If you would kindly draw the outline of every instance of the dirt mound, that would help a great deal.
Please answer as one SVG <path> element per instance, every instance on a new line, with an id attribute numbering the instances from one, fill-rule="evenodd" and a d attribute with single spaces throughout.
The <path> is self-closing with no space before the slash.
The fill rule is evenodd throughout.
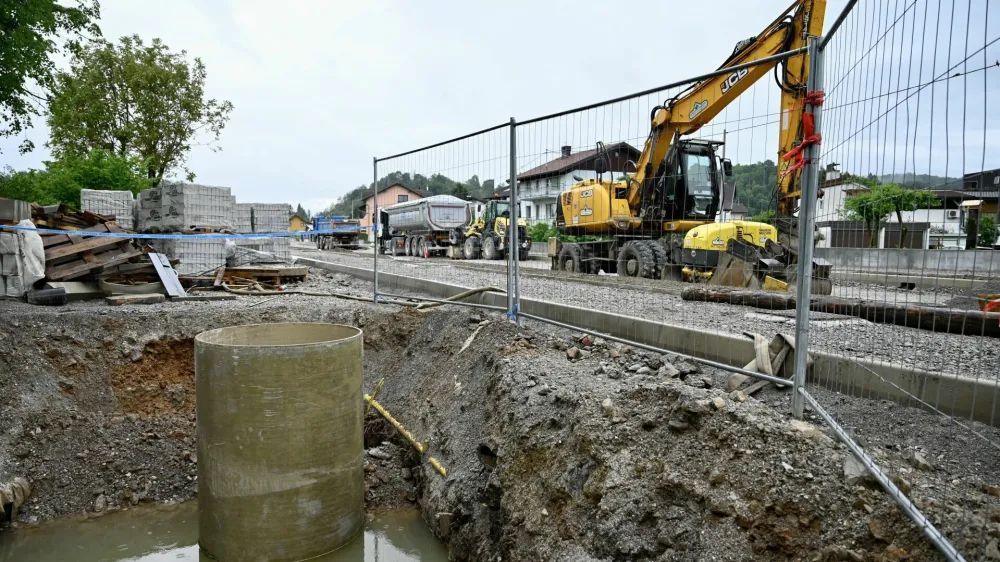
<path id="1" fill-rule="evenodd" d="M 115 396 L 123 411 L 147 417 L 157 416 L 165 413 L 182 414 L 193 414 L 195 406 L 194 339 L 166 339 L 147 343 L 140 358 L 136 363 L 122 365 L 112 372 L 112 384 Z"/>
<path id="2" fill-rule="evenodd" d="M 543 327 L 521 332 L 498 316 L 456 311 L 378 319 L 365 332 L 373 335 L 401 323 L 408 338 L 395 340 L 396 345 L 366 352 L 366 389 L 385 376 L 382 400 L 415 435 L 430 437 L 432 453 L 449 469 L 444 479 L 422 464 L 414 468 L 424 517 L 458 560 L 561 560 L 579 562 L 617 560 L 939 560 L 939 555 L 883 492 L 855 469 L 850 453 L 817 424 L 793 421 L 781 410 L 722 390 L 727 375 L 683 361 L 599 341 L 583 346 L 575 336 Z M 905 477 L 913 495 L 961 548 L 975 554 L 986 546 L 974 529 L 984 529 L 998 500 L 980 492 L 974 500 L 947 496 L 948 473 L 909 473 Z M 467 350 L 461 350 L 470 332 L 487 321 Z M 967 511 L 958 518 L 951 509 L 959 500 Z"/>

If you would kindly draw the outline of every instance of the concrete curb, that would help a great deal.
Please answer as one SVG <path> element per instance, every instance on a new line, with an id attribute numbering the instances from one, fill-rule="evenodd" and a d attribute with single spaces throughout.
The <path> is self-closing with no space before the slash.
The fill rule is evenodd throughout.
<path id="1" fill-rule="evenodd" d="M 934 404 L 940 400 L 950 405 L 940 408 L 944 413 L 959 418 L 974 419 L 983 423 L 1000 426 L 994 415 L 1000 386 L 997 382 L 906 368 L 882 362 L 854 358 L 814 350 L 811 354 L 814 363 L 809 375 L 809 382 L 841 393 L 867 398 L 888 399 L 907 406 L 922 406 L 914 398 Z M 541 300 L 521 298 L 521 310 L 525 313 L 576 326 L 583 331 L 606 334 L 671 351 L 739 367 L 748 364 L 754 357 L 752 340 L 725 333 L 694 329 L 601 311 L 585 309 Z M 471 288 L 381 272 L 379 276 L 380 290 L 389 293 L 415 292 L 437 298 L 447 298 Z M 294 262 L 371 281 L 373 277 L 372 270 L 295 256 Z M 501 307 L 506 306 L 506 296 L 490 293 L 484 293 L 471 298 L 468 302 Z"/>
<path id="2" fill-rule="evenodd" d="M 840 281 L 849 281 L 873 284 L 879 284 L 891 287 L 898 287 L 903 283 L 912 283 L 919 288 L 946 288 L 969 289 L 977 288 L 985 284 L 987 280 L 982 278 L 977 279 L 953 277 L 944 277 L 913 275 L 843 271 L 833 270 L 833 279 Z"/>

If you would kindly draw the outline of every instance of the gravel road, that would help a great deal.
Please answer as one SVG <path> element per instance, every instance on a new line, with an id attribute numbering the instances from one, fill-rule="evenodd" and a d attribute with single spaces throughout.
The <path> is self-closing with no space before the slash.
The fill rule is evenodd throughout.
<path id="1" fill-rule="evenodd" d="M 735 334 L 754 332 L 770 336 L 776 333 L 794 334 L 794 311 L 769 311 L 716 303 L 691 303 L 680 300 L 680 293 L 686 284 L 658 281 L 655 292 L 616 284 L 613 276 L 599 276 L 600 285 L 586 283 L 591 277 L 543 277 L 532 274 L 536 264 L 549 265 L 543 260 L 534 260 L 522 266 L 521 291 L 522 297 L 552 301 L 588 309 L 604 310 L 666 323 Z M 910 367 L 980 379 L 997 380 L 1000 375 L 1000 345 L 990 338 L 930 332 L 892 325 L 874 324 L 862 319 L 813 313 L 810 348 L 836 353 L 850 358 L 881 361 L 900 367 Z M 506 279 L 501 262 L 453 262 L 449 260 L 379 256 L 379 271 L 472 287 L 489 286 L 506 287 Z M 941 290 L 904 291 L 878 286 L 853 283 L 841 285 L 838 290 L 845 296 L 904 302 L 922 301 L 940 305 L 953 296 Z M 292 252 L 303 256 L 356 267 L 372 267 L 372 254 L 314 250 L 310 247 L 298 246 Z M 819 373 L 820 376 L 832 376 L 836 373 Z"/>

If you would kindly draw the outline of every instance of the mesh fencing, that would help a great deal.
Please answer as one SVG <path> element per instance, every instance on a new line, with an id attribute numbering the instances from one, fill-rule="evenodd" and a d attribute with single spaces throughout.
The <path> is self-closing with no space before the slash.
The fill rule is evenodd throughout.
<path id="1" fill-rule="evenodd" d="M 939 505 L 928 471 L 953 475 L 952 490 L 977 506 L 1000 495 L 1000 436 L 995 428 L 1000 370 L 998 314 L 986 310 L 1000 295 L 996 230 L 1000 173 L 995 142 L 990 137 L 1000 55 L 998 16 L 982 1 L 884 0 L 849 3 L 835 20 L 797 5 L 755 37 L 740 43 L 718 71 L 601 103 L 496 127 L 374 161 L 373 188 L 363 211 L 370 244 L 360 251 L 324 253 L 325 260 L 372 273 L 375 299 L 453 299 L 455 304 L 503 309 L 514 321 L 537 320 L 707 365 L 731 374 L 722 384 L 832 429 L 859 465 L 950 561 L 985 557 L 987 545 L 948 535 L 957 528 L 979 528 L 986 523 L 962 512 L 928 518 L 919 506 Z M 811 24 L 828 35 L 812 40 L 803 29 Z M 867 488 L 854 489 L 863 507 Z"/>
<path id="2" fill-rule="evenodd" d="M 986 2 L 860 2 L 821 51 L 826 98 L 822 108 L 822 144 L 818 161 L 820 197 L 815 205 L 816 255 L 830 262 L 836 274 L 832 299 L 812 299 L 809 348 L 816 358 L 808 390 L 830 418 L 857 441 L 889 481 L 888 491 L 949 559 L 982 559 L 986 544 L 947 544 L 949 531 L 935 529 L 912 505 L 934 501 L 934 493 L 926 488 L 930 471 L 946 471 L 954 477 L 953 486 L 967 486 L 983 497 L 1000 475 L 996 471 L 1000 439 L 996 429 L 997 381 L 1000 370 L 997 317 L 983 313 L 993 293 L 997 293 L 1000 262 L 990 230 L 997 217 L 997 193 L 990 170 L 1000 164 L 987 131 L 996 124 L 990 113 L 997 91 L 1000 27 Z M 977 525 L 970 511 L 956 514 L 960 528 Z"/>
<path id="3" fill-rule="evenodd" d="M 506 293 L 511 291 L 510 262 L 519 255 L 526 259 L 530 250 L 526 224 L 519 224 L 517 230 L 525 244 L 518 253 L 511 250 L 515 235 L 513 211 L 511 207 L 511 126 L 503 125 L 447 142 L 375 161 L 376 194 L 365 214 L 378 218 L 376 271 L 380 277 L 375 292 L 388 297 L 409 297 L 417 290 L 432 297 L 444 298 L 450 295 L 444 285 L 483 290 L 476 302 L 466 300 L 468 304 L 508 309 Z M 406 286 L 396 282 L 396 275 L 423 280 L 419 287 Z"/>

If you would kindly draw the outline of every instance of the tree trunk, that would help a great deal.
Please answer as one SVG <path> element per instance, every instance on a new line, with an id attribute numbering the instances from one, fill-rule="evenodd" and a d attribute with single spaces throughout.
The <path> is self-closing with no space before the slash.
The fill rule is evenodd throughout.
<path id="1" fill-rule="evenodd" d="M 891 324 L 936 332 L 945 332 L 966 335 L 1000 338 L 1000 313 L 938 308 L 911 304 L 870 301 L 823 296 L 813 296 L 810 300 L 810 310 L 859 318 L 875 323 Z M 699 301 L 732 304 L 771 310 L 790 310 L 796 308 L 796 298 L 794 294 L 744 290 L 713 286 L 695 286 L 686 288 L 682 291 L 681 298 L 686 301 Z"/>
<path id="2" fill-rule="evenodd" d="M 902 219 L 901 211 L 897 209 L 896 212 L 897 219 L 900 225 L 900 239 L 897 248 L 901 248 L 905 247 L 906 240 L 906 236 L 908 231 Z"/>

